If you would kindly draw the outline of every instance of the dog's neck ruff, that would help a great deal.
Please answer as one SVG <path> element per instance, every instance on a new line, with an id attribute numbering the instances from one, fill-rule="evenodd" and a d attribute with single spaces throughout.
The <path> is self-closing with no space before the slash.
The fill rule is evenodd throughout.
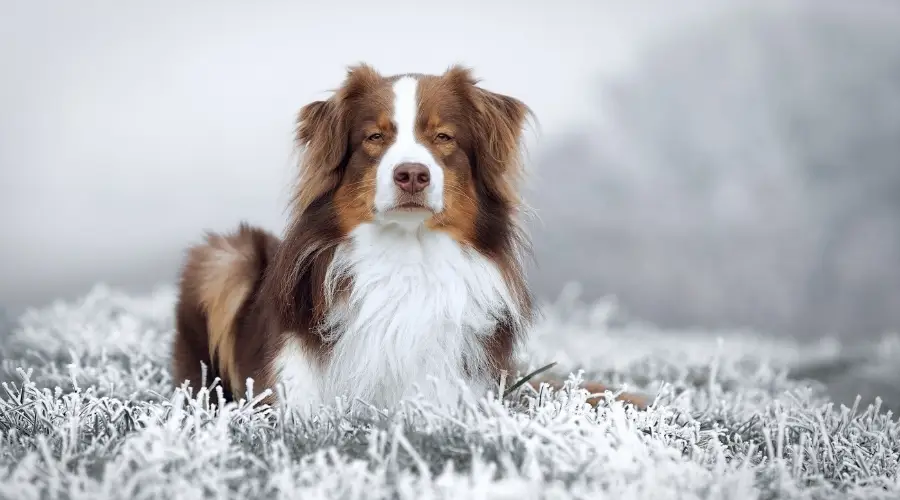
<path id="1" fill-rule="evenodd" d="M 473 249 L 462 246 L 446 233 L 428 230 L 421 226 L 414 230 L 395 224 L 363 224 L 353 231 L 348 241 L 337 250 L 326 279 L 326 294 L 338 298 L 327 318 L 324 328 L 333 347 L 325 379 L 325 398 L 341 395 L 363 399 L 379 407 L 390 405 L 401 399 L 413 396 L 417 390 L 428 391 L 442 402 L 453 403 L 459 396 L 458 383 L 468 380 L 476 393 L 486 391 L 492 381 L 487 379 L 484 339 L 494 333 L 498 320 L 515 310 L 510 292 L 497 266 Z M 350 279 L 350 292 L 341 296 L 334 288 L 345 277 Z"/>
<path id="2" fill-rule="evenodd" d="M 380 408 L 390 407 L 402 400 L 425 394 L 428 400 L 440 405 L 456 405 L 462 397 L 482 397 L 497 384 L 488 370 L 489 357 L 485 345 L 501 321 L 517 321 L 520 314 L 513 296 L 497 265 L 474 249 L 461 245 L 448 234 L 420 226 L 412 230 L 408 225 L 376 222 L 359 225 L 336 250 L 325 280 L 325 295 L 333 299 L 320 332 L 330 350 L 320 372 L 318 392 L 323 403 L 330 404 L 344 396 L 350 405 L 370 404 Z M 304 394 L 295 394 L 294 400 L 311 401 Z M 283 362 L 285 376 L 292 370 Z"/>

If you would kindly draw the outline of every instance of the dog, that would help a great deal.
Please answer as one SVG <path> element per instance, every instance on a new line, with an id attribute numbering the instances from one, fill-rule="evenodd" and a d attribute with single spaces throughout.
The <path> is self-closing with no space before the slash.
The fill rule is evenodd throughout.
<path id="1" fill-rule="evenodd" d="M 532 111 L 519 99 L 482 88 L 470 69 L 455 65 L 440 75 L 410 74 L 384 76 L 367 64 L 348 67 L 344 81 L 329 98 L 304 105 L 297 118 L 296 143 L 302 151 L 299 182 L 291 202 L 291 217 L 283 238 L 244 223 L 230 234 L 209 233 L 204 243 L 190 248 L 180 276 L 172 366 L 175 383 L 201 387 L 203 365 L 222 382 L 226 400 L 243 396 L 252 377 L 255 389 L 282 387 L 264 401 L 311 411 L 340 397 L 386 409 L 417 393 L 438 404 L 456 404 L 466 393 L 481 396 L 497 388 L 503 372 L 515 374 L 514 353 L 535 319 L 535 303 L 523 273 L 529 242 L 521 223 L 522 139 Z M 587 388 L 601 393 L 607 387 L 596 383 Z M 640 399 L 625 395 L 624 399 L 640 405 Z"/>

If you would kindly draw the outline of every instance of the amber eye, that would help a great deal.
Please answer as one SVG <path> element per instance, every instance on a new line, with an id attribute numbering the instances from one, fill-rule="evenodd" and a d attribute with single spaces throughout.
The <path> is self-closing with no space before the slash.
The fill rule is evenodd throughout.
<path id="1" fill-rule="evenodd" d="M 383 138 L 383 134 L 379 133 L 375 133 L 370 135 L 366 138 L 369 141 L 376 142 L 374 141 L 379 141 Z"/>
<path id="2" fill-rule="evenodd" d="M 453 139 L 452 138 L 451 136 L 445 133 L 440 133 L 436 135 L 436 140 L 440 142 L 447 142 Z"/>

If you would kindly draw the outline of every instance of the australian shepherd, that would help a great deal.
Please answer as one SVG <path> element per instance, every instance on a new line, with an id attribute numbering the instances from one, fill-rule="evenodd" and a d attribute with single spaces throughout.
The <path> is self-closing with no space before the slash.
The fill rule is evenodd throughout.
<path id="1" fill-rule="evenodd" d="M 456 404 L 465 393 L 481 396 L 497 390 L 502 371 L 515 375 L 514 352 L 534 318 L 534 303 L 523 272 L 528 240 L 519 223 L 522 134 L 531 112 L 521 100 L 481 88 L 469 69 L 454 66 L 441 75 L 409 74 L 384 76 L 368 65 L 351 66 L 342 85 L 326 100 L 309 103 L 299 111 L 296 140 L 302 151 L 299 182 L 292 201 L 292 216 L 283 238 L 244 224 L 231 234 L 209 234 L 204 244 L 190 248 L 181 277 L 173 354 L 174 381 L 200 388 L 202 368 L 221 380 L 226 399 L 243 397 L 251 378 L 256 392 L 283 387 L 267 400 L 309 411 L 342 397 L 352 404 L 362 401 L 384 409 L 414 395 L 423 395 L 437 404 Z M 602 392 L 602 384 L 588 389 Z"/>

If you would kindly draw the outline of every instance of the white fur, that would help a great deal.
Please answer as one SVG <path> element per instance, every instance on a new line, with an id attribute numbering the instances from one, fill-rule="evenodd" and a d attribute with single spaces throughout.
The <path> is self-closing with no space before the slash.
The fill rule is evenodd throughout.
<path id="1" fill-rule="evenodd" d="M 418 80 L 411 77 L 402 77 L 393 84 L 394 99 L 393 104 L 393 121 L 397 131 L 395 142 L 390 145 L 377 166 L 376 181 L 375 208 L 379 215 L 390 218 L 400 214 L 383 214 L 396 204 L 397 188 L 394 183 L 393 174 L 395 167 L 403 163 L 421 163 L 429 169 L 430 182 L 426 189 L 426 202 L 435 213 L 443 210 L 443 170 L 427 147 L 418 142 L 416 135 L 416 124 L 418 117 L 418 98 L 417 94 Z M 420 222 L 425 220 L 426 215 L 418 215 Z M 400 215 L 408 219 L 409 215 Z"/>
<path id="2" fill-rule="evenodd" d="M 297 410 L 303 415 L 311 415 L 323 403 L 321 383 L 322 373 L 310 354 L 304 348 L 294 334 L 289 334 L 289 339 L 283 347 L 276 361 L 277 380 L 283 393 L 287 405 Z"/>
<path id="3" fill-rule="evenodd" d="M 340 276 L 352 276 L 353 285 L 349 296 L 331 303 L 325 331 L 333 332 L 326 340 L 334 342 L 330 359 L 322 374 L 316 373 L 319 386 L 313 389 L 304 386 L 292 394 L 308 394 L 309 398 L 331 403 L 338 397 L 346 397 L 352 405 L 357 398 L 381 408 L 391 407 L 401 400 L 422 394 L 437 405 L 455 405 L 461 396 L 481 397 L 500 382 L 489 378 L 483 370 L 487 359 L 480 341 L 494 333 L 499 315 L 508 311 L 519 319 L 516 304 L 497 266 L 471 248 L 461 246 L 447 234 L 419 227 L 411 232 L 401 225 L 370 223 L 355 228 L 347 242 L 339 246 L 326 278 L 326 297 L 333 297 Z M 282 369 L 284 383 L 311 380 L 305 371 L 310 366 L 299 349 L 283 355 L 283 360 L 299 366 Z M 463 368 L 464 359 L 477 375 L 468 381 Z M 289 404 L 311 404 L 302 397 L 292 399 Z M 459 390 L 464 383 L 469 391 Z"/>

